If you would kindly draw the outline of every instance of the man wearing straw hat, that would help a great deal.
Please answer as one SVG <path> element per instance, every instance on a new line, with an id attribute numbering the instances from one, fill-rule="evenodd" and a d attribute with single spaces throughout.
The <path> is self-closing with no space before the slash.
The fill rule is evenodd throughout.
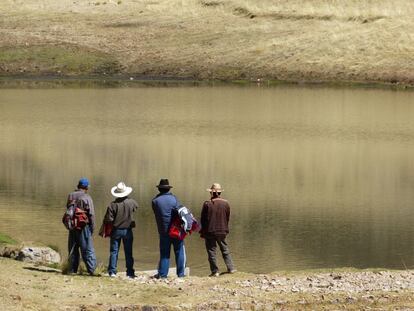
<path id="1" fill-rule="evenodd" d="M 226 241 L 226 237 L 229 232 L 230 207 L 228 201 L 221 198 L 221 192 L 223 192 L 221 185 L 217 183 L 215 183 L 206 191 L 209 191 L 211 196 L 210 200 L 204 202 L 201 214 L 201 237 L 205 239 L 205 244 L 208 255 L 208 259 L 210 264 L 211 276 L 216 277 L 220 275 L 216 257 L 216 249 L 218 244 L 221 251 L 228 273 L 232 273 L 236 272 L 230 253 L 228 245 Z"/>
<path id="2" fill-rule="evenodd" d="M 168 179 L 161 179 L 158 186 L 159 193 L 152 201 L 152 207 L 155 215 L 159 236 L 160 258 L 158 268 L 158 273 L 153 277 L 158 278 L 165 278 L 168 276 L 170 256 L 171 245 L 173 246 L 175 255 L 177 270 L 177 277 L 185 277 L 185 270 L 186 258 L 184 244 L 183 240 L 176 239 L 169 236 L 169 231 L 172 221 L 173 213 L 180 205 L 180 203 L 176 197 L 169 191 L 172 187 L 169 183 Z"/>
<path id="3" fill-rule="evenodd" d="M 132 248 L 133 244 L 133 234 L 132 230 L 135 226 L 135 222 L 132 214 L 137 210 L 138 206 L 137 202 L 127 196 L 134 190 L 130 187 L 126 186 L 124 182 L 120 182 L 115 186 L 111 188 L 111 193 L 116 199 L 108 206 L 106 214 L 104 218 L 104 223 L 108 224 L 112 224 L 113 227 L 110 238 L 110 253 L 108 269 L 108 273 L 110 277 L 115 277 L 117 273 L 117 263 L 121 240 L 122 240 L 124 248 L 127 272 L 126 270 L 127 277 L 131 278 L 135 277 L 133 252 Z"/>

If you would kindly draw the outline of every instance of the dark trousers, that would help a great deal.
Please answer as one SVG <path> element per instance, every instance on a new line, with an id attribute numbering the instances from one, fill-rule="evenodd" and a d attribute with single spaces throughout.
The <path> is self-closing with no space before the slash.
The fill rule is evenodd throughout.
<path id="1" fill-rule="evenodd" d="M 134 265 L 134 261 L 132 248 L 133 244 L 133 236 L 132 229 L 131 228 L 127 229 L 114 229 L 111 235 L 110 242 L 110 253 L 108 269 L 109 274 L 117 274 L 117 265 L 118 257 L 121 241 L 121 239 L 123 243 L 127 270 L 126 272 L 127 276 L 133 277 L 135 275 L 133 265 Z"/>
<path id="2" fill-rule="evenodd" d="M 170 259 L 171 245 L 173 246 L 175 256 L 176 264 L 176 271 L 178 277 L 184 277 L 185 275 L 186 256 L 184 244 L 184 240 L 180 240 L 172 238 L 167 235 L 160 234 L 159 237 L 160 259 L 158 267 L 158 274 L 160 278 L 165 278 L 168 276 Z"/>
<path id="3" fill-rule="evenodd" d="M 210 264 L 210 269 L 213 274 L 219 271 L 217 264 L 217 260 L 216 256 L 217 244 L 219 247 L 221 252 L 228 271 L 234 270 L 234 267 L 230 252 L 228 245 L 226 241 L 226 235 L 222 234 L 218 235 L 209 235 L 205 237 L 205 244 L 208 255 L 208 259 Z"/>
<path id="4" fill-rule="evenodd" d="M 96 267 L 96 258 L 93 244 L 93 240 L 91 231 L 88 225 L 81 230 L 73 230 L 69 231 L 68 245 L 70 264 L 70 273 L 77 273 L 80 258 L 79 251 L 80 250 L 82 258 L 86 266 L 86 268 L 89 274 L 93 274 Z"/>

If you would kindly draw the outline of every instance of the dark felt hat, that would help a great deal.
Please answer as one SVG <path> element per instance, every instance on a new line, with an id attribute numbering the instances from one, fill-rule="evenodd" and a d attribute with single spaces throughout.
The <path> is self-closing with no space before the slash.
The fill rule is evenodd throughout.
<path id="1" fill-rule="evenodd" d="M 162 189 L 168 189 L 173 188 L 173 187 L 169 185 L 169 183 L 168 179 L 161 179 L 159 183 L 160 184 L 156 186 L 157 188 Z"/>

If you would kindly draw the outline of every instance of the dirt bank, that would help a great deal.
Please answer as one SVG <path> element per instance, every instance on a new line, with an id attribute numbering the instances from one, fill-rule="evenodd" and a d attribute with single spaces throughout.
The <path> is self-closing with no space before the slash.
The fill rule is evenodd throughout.
<path id="1" fill-rule="evenodd" d="M 184 78 L 195 79 L 248 80 L 331 81 L 352 81 L 414 84 L 414 3 L 409 0 L 350 1 L 306 0 L 257 1 L 249 0 L 192 0 L 180 1 L 158 0 L 153 1 L 123 0 L 4 0 L 0 2 L 0 76 L 92 76 Z"/>
<path id="2" fill-rule="evenodd" d="M 345 309 L 352 310 L 373 309 L 377 310 L 414 308 L 414 271 L 366 271 L 346 269 L 331 271 L 307 271 L 292 273 L 277 273 L 265 275 L 256 275 L 240 273 L 233 275 L 223 275 L 217 278 L 188 277 L 183 279 L 171 278 L 167 280 L 156 280 L 139 273 L 137 279 L 131 280 L 124 277 L 112 278 L 107 277 L 67 276 L 54 272 L 41 271 L 27 264 L 0 257 L 1 276 L 0 281 L 0 306 L 2 310 L 151 310 L 269 310 L 280 309 L 287 310 L 310 309 L 314 310 L 333 309 Z"/>

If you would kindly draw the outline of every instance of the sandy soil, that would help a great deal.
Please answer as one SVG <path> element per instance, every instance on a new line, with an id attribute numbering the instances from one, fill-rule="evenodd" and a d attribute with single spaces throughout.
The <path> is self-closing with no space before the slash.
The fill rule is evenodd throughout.
<path id="1" fill-rule="evenodd" d="M 1 0 L 0 5 L 0 76 L 43 76 L 47 75 L 68 76 L 100 76 L 185 78 L 196 79 L 248 80 L 333 81 L 352 81 L 414 84 L 414 2 L 407 0 L 386 1 L 328 0 L 277 1 L 229 0 L 186 0 L 180 1 L 152 0 Z"/>

